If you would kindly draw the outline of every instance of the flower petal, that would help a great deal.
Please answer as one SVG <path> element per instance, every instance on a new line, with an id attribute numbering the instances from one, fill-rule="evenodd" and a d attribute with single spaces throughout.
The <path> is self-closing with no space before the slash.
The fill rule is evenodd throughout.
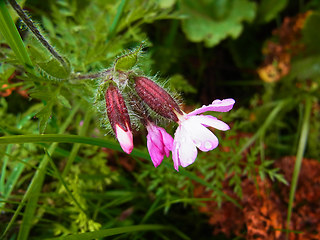
<path id="1" fill-rule="evenodd" d="M 163 154 L 157 146 L 153 144 L 152 140 L 151 139 L 148 134 L 147 139 L 147 147 L 152 161 L 155 167 L 158 167 L 161 163 L 163 159 Z"/>
<path id="2" fill-rule="evenodd" d="M 148 133 L 148 135 L 154 146 L 158 148 L 160 152 L 163 152 L 163 148 L 164 148 L 163 144 L 162 137 L 161 133 L 156 129 L 155 131 L 151 132 Z"/>
<path id="3" fill-rule="evenodd" d="M 127 128 L 128 130 L 126 131 L 122 129 L 122 127 L 117 124 L 116 123 L 115 129 L 116 129 L 115 133 L 118 140 L 123 151 L 129 154 L 132 152 L 133 146 L 133 136 L 131 130 L 130 132 L 128 125 Z"/>
<path id="4" fill-rule="evenodd" d="M 161 164 L 165 154 L 168 158 L 170 154 L 170 150 L 172 150 L 173 138 L 162 128 L 157 126 L 153 123 L 151 122 L 150 121 L 146 127 L 148 131 L 147 140 L 147 147 L 151 158 L 155 167 L 156 167 Z"/>
<path id="5" fill-rule="evenodd" d="M 230 128 L 227 124 L 220 120 L 212 116 L 208 115 L 200 115 L 196 116 L 191 116 L 194 118 L 198 118 L 202 125 L 206 126 L 207 127 L 209 126 L 219 130 L 225 131 L 230 129 Z"/>
<path id="6" fill-rule="evenodd" d="M 173 140 L 172 136 L 165 131 L 166 130 L 160 127 L 158 127 L 158 129 L 160 132 L 161 133 L 164 146 L 165 155 L 168 157 L 169 157 L 170 153 L 171 150 L 172 152 Z"/>
<path id="7" fill-rule="evenodd" d="M 172 150 L 172 157 L 174 164 L 174 169 L 175 167 L 176 171 L 179 171 L 179 166 L 181 165 L 179 157 L 179 149 L 181 145 L 180 140 L 182 138 L 181 133 L 181 126 L 178 126 L 175 133 L 173 145 Z"/>
<path id="8" fill-rule="evenodd" d="M 195 145 L 191 138 L 187 137 L 185 137 L 181 143 L 181 145 L 178 151 L 179 155 L 179 160 L 182 167 L 186 167 L 193 163 L 194 163 L 195 160 L 197 156 L 197 150 Z"/>
<path id="9" fill-rule="evenodd" d="M 188 132 L 188 136 L 192 139 L 193 143 L 202 151 L 206 152 L 211 150 L 217 147 L 219 142 L 218 141 L 217 137 L 209 130 L 204 126 L 203 127 L 202 122 L 203 118 L 199 116 L 191 116 L 191 117 L 182 123 L 184 127 Z M 207 116 L 202 116 L 205 117 Z"/>
<path id="10" fill-rule="evenodd" d="M 220 100 L 218 99 L 213 101 L 212 104 L 205 106 L 205 105 L 187 114 L 189 116 L 197 115 L 198 114 L 209 111 L 224 112 L 230 111 L 232 109 L 235 102 L 235 100 L 230 98 L 228 99 Z"/>
<path id="11" fill-rule="evenodd" d="M 172 155 L 174 163 L 174 166 L 177 171 L 180 164 L 182 167 L 186 167 L 194 162 L 197 156 L 197 150 L 195 145 L 190 137 L 189 137 L 187 129 L 180 125 L 176 131 L 173 146 L 173 155 Z"/>

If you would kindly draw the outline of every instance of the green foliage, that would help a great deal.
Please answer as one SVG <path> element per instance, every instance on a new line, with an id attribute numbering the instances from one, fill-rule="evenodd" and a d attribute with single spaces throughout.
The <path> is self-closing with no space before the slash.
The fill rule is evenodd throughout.
<path id="1" fill-rule="evenodd" d="M 266 0 L 262 0 L 258 8 L 257 19 L 258 22 L 264 23 L 269 22 L 278 16 L 279 13 L 287 6 L 288 2 L 288 0 L 272 0 L 274 1 Z"/>
<path id="2" fill-rule="evenodd" d="M 242 21 L 251 21 L 254 19 L 256 12 L 256 4 L 247 0 L 243 0 L 235 1 L 231 0 L 225 1 L 203 1 L 197 2 L 189 0 L 181 0 L 181 9 L 182 13 L 188 15 L 182 22 L 182 26 L 183 30 L 190 41 L 197 42 L 203 41 L 207 47 L 212 47 L 216 45 L 221 41 L 230 36 L 233 38 L 237 38 L 243 30 Z"/>
<path id="3" fill-rule="evenodd" d="M 24 64 L 27 69 L 27 70 L 32 71 L 32 64 L 21 39 L 12 19 L 5 5 L 5 1 L 1 1 L 0 4 L 0 31 L 7 42 L 16 55 L 20 62 Z"/>
<path id="4" fill-rule="evenodd" d="M 242 180 L 244 176 L 253 181 L 258 177 L 283 184 L 291 184 L 291 191 L 288 214 L 290 220 L 295 189 L 304 154 L 309 157 L 319 159 L 320 153 L 318 144 L 320 124 L 319 104 L 320 54 L 319 43 L 319 12 L 313 11 L 306 19 L 296 46 L 305 46 L 300 54 L 291 56 L 290 73 L 275 83 L 261 83 L 254 74 L 262 57 L 260 52 L 263 42 L 271 36 L 271 32 L 261 34 L 261 30 L 276 26 L 275 20 L 280 13 L 292 8 L 290 1 L 281 1 L 219 0 L 215 1 L 167 0 L 148 1 L 140 0 L 62 0 L 42 2 L 27 1 L 26 6 L 34 16 L 40 31 L 62 56 L 66 63 L 62 64 L 51 55 L 30 32 L 23 32 L 23 42 L 11 20 L 16 16 L 3 14 L 10 7 L 0 0 L 1 7 L 0 70 L 0 239 L 91 239 L 112 236 L 121 239 L 190 239 L 207 238 L 212 231 L 207 225 L 206 220 L 196 209 L 213 200 L 221 206 L 227 200 L 241 209 L 239 202 L 224 192 L 227 185 L 239 199 L 243 195 Z M 184 101 L 196 105 L 200 100 L 205 104 L 217 98 L 235 97 L 237 104 L 233 112 L 213 115 L 230 124 L 231 130 L 224 133 L 215 132 L 220 142 L 220 147 L 207 153 L 200 152 L 194 165 L 176 172 L 173 168 L 172 158 L 166 158 L 158 168 L 154 168 L 145 145 L 145 134 L 134 133 L 135 147 L 130 156 L 122 153 L 119 145 L 113 137 L 104 135 L 108 132 L 104 94 L 110 80 L 123 83 L 120 90 L 124 97 L 130 97 L 130 86 L 127 82 L 132 74 L 153 75 L 159 69 L 164 70 L 158 74 L 167 76 L 169 87 L 183 96 L 192 96 Z M 288 182 L 274 165 L 277 159 L 289 155 L 297 155 L 293 179 Z M 210 194 L 200 198 L 194 198 L 194 191 L 199 184 Z M 318 1 L 311 1 L 300 9 L 316 8 Z M 131 113 L 133 124 L 138 125 L 139 118 Z M 167 124 L 166 129 L 173 135 L 172 126 Z M 165 122 L 157 117 L 158 124 Z M 179 28 L 181 22 L 182 33 Z"/>

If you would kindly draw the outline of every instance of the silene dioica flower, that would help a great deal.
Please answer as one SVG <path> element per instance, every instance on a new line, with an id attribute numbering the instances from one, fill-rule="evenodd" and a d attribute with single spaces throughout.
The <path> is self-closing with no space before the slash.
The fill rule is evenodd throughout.
<path id="1" fill-rule="evenodd" d="M 106 110 L 108 118 L 114 133 L 122 148 L 126 153 L 130 154 L 133 148 L 133 137 L 130 117 L 137 119 L 144 125 L 147 131 L 147 147 L 152 161 L 155 167 L 159 166 L 165 156 L 169 157 L 171 151 L 175 170 L 179 171 L 179 166 L 186 167 L 195 162 L 198 153 L 198 149 L 204 152 L 212 150 L 218 146 L 219 142 L 217 137 L 207 128 L 210 127 L 224 131 L 231 129 L 227 124 L 210 115 L 202 115 L 206 112 L 226 112 L 230 111 L 235 103 L 234 99 L 215 100 L 210 104 L 197 109 L 187 114 L 181 110 L 176 100 L 165 90 L 151 79 L 143 76 L 138 76 L 133 72 L 126 72 L 118 70 L 118 76 L 122 76 L 115 81 L 113 76 L 108 78 L 110 82 L 105 92 Z M 173 138 L 164 128 L 157 126 L 156 121 L 151 117 L 153 111 L 156 116 L 176 122 L 178 126 Z M 117 87 L 122 81 L 131 91 L 123 95 L 119 89 L 124 89 L 123 86 Z M 121 67 L 125 66 L 122 61 L 117 60 L 122 63 Z M 130 116 L 128 112 L 134 112 Z"/>

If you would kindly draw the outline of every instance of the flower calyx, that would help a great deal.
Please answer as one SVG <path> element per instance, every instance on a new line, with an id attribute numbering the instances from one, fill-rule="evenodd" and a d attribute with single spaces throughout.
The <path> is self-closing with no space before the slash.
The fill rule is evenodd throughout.
<path id="1" fill-rule="evenodd" d="M 126 108 L 125 102 L 118 88 L 111 83 L 110 84 L 106 91 L 105 95 L 107 115 L 110 122 L 112 128 L 122 148 L 126 153 L 130 154 L 133 148 L 133 138 L 131 125 L 127 107 Z"/>
<path id="2" fill-rule="evenodd" d="M 169 93 L 153 81 L 145 77 L 134 77 L 135 89 L 140 98 L 154 111 L 160 115 L 173 121 L 178 122 L 179 120 L 176 113 L 183 114 L 177 102 L 171 97 Z"/>

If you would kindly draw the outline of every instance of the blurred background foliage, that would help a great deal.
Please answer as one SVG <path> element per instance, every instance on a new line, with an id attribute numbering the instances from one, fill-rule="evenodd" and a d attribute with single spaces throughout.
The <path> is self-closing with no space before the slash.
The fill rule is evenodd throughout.
<path id="1" fill-rule="evenodd" d="M 0 160 L 0 234 L 2 239 L 103 239 L 108 236 L 118 239 L 285 239 L 320 239 L 319 173 L 320 145 L 319 83 L 320 77 L 320 1 L 259 0 L 151 0 L 60 0 L 56 1 L 22 0 L 18 1 L 48 40 L 68 63 L 64 67 L 49 53 L 31 33 L 9 5 L 2 0 L 1 7 L 7 9 L 19 32 L 31 62 L 32 70 L 18 57 L 3 31 L 0 37 L 0 144 Z M 130 156 L 122 153 L 117 143 L 104 127 L 106 117 L 95 103 L 95 95 L 101 81 L 90 80 L 90 76 L 111 67 L 116 58 L 127 51 L 138 46 L 145 41 L 144 53 L 139 56 L 135 70 L 150 76 L 155 76 L 169 88 L 184 99 L 183 109 L 187 111 L 217 99 L 232 97 L 236 100 L 235 108 L 229 113 L 215 115 L 231 125 L 231 130 L 225 133 L 215 132 L 220 140 L 220 148 L 207 153 L 199 153 L 196 163 L 178 173 L 172 169 L 172 161 L 169 157 L 155 170 L 146 150 L 145 129 L 135 132 L 135 150 Z M 51 134 L 52 139 L 44 140 L 42 133 Z M 166 126 L 170 134 L 174 132 L 170 124 Z M 62 134 L 79 135 L 67 139 Z M 34 138 L 23 137 L 33 133 Z M 17 47 L 21 54 L 25 49 Z"/>

